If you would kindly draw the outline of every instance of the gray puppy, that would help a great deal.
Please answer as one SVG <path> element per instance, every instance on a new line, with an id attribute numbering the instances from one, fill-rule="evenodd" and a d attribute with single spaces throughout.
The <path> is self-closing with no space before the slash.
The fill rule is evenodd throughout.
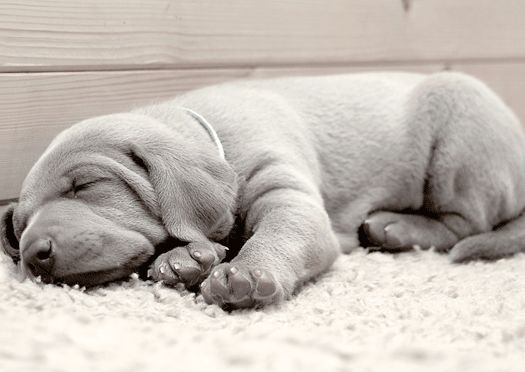
<path id="1" fill-rule="evenodd" d="M 454 262 L 478 258 L 492 259 L 524 250 L 525 219 L 519 217 L 525 206 L 525 136 L 518 120 L 497 96 L 478 80 L 458 73 L 441 73 L 428 76 L 415 74 L 377 73 L 323 77 L 308 77 L 231 83 L 192 91 L 173 100 L 126 113 L 97 117 L 77 124 L 58 135 L 31 170 L 23 184 L 18 204 L 11 205 L 1 220 L 3 247 L 31 277 L 41 276 L 45 282 L 92 285 L 123 278 L 142 267 L 151 267 L 151 277 L 169 284 L 183 283 L 188 287 L 199 286 L 207 302 L 235 308 L 265 305 L 286 299 L 304 282 L 327 270 L 341 251 L 346 252 L 360 245 L 358 232 L 361 225 L 367 241 L 386 250 L 404 250 L 415 245 L 449 252 Z M 241 247 L 228 257 L 225 246 Z"/>

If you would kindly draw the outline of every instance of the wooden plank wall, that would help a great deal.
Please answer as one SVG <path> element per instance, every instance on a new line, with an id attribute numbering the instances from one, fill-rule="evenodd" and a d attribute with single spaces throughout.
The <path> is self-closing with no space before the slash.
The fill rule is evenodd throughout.
<path id="1" fill-rule="evenodd" d="M 0 193 L 0 201 L 16 197 L 25 174 L 57 132 L 83 118 L 118 111 L 175 95 L 192 88 L 232 79 L 298 74 L 323 74 L 372 70 L 404 70 L 430 72 L 446 69 L 460 70 L 476 75 L 492 86 L 525 122 L 525 0 L 376 0 L 372 1 L 352 0 L 191 0 L 19 0 L 0 2 Z"/>

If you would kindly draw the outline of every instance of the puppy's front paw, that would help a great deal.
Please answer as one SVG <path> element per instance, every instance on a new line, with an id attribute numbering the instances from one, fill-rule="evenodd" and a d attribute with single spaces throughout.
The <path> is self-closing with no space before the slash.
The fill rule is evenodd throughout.
<path id="1" fill-rule="evenodd" d="M 282 287 L 272 274 L 266 270 L 254 268 L 249 268 L 243 264 L 237 263 L 224 263 L 219 265 L 213 270 L 211 274 L 201 285 L 201 292 L 205 300 L 209 304 L 216 304 L 224 308 L 232 308 L 234 309 L 252 307 L 259 307 L 281 301 L 284 297 L 284 293 Z"/>
<path id="2" fill-rule="evenodd" d="M 212 268 L 220 263 L 226 255 L 226 248 L 218 243 L 206 242 L 193 242 L 185 246 L 175 248 L 161 255 L 156 259 L 151 268 L 151 278 L 156 281 L 161 281 L 168 285 L 175 285 L 182 282 L 188 289 L 201 283 L 209 274 Z"/>

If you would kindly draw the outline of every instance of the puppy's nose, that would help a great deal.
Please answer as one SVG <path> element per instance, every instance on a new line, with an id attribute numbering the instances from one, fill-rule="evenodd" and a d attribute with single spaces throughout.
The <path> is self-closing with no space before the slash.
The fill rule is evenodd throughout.
<path id="1" fill-rule="evenodd" d="M 39 239 L 30 244 L 30 246 L 23 250 L 22 254 L 24 263 L 35 277 L 40 276 L 43 282 L 47 283 L 52 281 L 51 271 L 54 263 L 53 250 L 53 245 L 51 239 Z"/>

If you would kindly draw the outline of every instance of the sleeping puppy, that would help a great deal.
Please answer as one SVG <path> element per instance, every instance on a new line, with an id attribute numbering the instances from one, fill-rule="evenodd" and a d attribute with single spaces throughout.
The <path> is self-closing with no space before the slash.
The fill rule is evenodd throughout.
<path id="1" fill-rule="evenodd" d="M 120 114 L 99 117 L 76 124 L 56 137 L 25 178 L 18 203 L 10 206 L 1 221 L 3 247 L 29 275 L 50 283 L 63 283 L 89 286 L 123 278 L 142 268 L 150 268 L 151 278 L 173 285 L 180 283 L 200 289 L 207 302 L 234 308 L 261 306 L 286 299 L 304 282 L 326 271 L 341 251 L 347 252 L 360 245 L 359 234 L 370 244 L 395 252 L 416 246 L 450 252 L 453 262 L 479 258 L 492 259 L 525 250 L 525 219 L 520 216 L 525 206 L 525 136 L 518 120 L 496 95 L 476 79 L 457 73 L 440 73 L 429 76 L 399 73 L 365 74 L 237 82 L 192 91 L 171 101 Z"/>

